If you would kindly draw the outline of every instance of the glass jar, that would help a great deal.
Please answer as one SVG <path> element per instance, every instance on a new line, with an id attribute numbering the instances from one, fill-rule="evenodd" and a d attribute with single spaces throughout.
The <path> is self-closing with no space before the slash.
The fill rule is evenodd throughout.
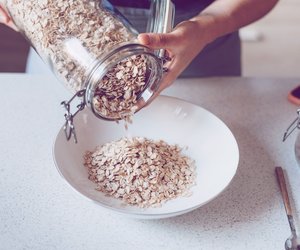
<path id="1" fill-rule="evenodd" d="M 43 60 L 55 74 L 74 95 L 69 101 L 62 102 L 66 110 L 65 118 L 66 120 L 65 129 L 68 140 L 72 134 L 76 137 L 73 121 L 74 116 L 87 105 L 98 118 L 109 120 L 130 119 L 131 115 L 144 107 L 158 88 L 164 71 L 164 51 L 153 51 L 137 42 L 137 32 L 125 18 L 113 11 L 115 9 L 106 1 L 88 0 L 0 0 L 6 8 L 19 30 L 28 40 Z M 174 6 L 170 0 L 163 1 L 153 0 L 151 6 L 147 32 L 166 32 L 170 30 L 173 24 L 174 16 Z M 81 102 L 76 112 L 72 114 L 70 110 L 70 104 L 75 97 L 81 98 Z"/>

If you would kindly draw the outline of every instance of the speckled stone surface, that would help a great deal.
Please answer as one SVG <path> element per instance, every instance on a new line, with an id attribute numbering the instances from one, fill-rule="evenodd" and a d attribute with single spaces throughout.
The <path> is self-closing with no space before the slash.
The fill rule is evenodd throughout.
<path id="1" fill-rule="evenodd" d="M 63 99 L 67 99 L 71 96 L 56 79 L 49 77 L 9 74 L 0 74 L 0 115 L 1 119 L 0 146 L 0 250 L 21 249 L 99 249 L 103 250 L 118 249 L 152 249 L 231 250 L 282 250 L 284 242 L 290 233 L 274 171 L 274 166 L 279 165 L 284 168 L 289 179 L 289 188 L 296 217 L 297 228 L 300 228 L 300 170 L 294 156 L 295 133 L 285 144 L 281 141 L 283 132 L 296 115 L 297 106 L 290 104 L 287 100 L 287 93 L 300 83 L 300 79 L 220 78 L 179 80 L 162 94 L 176 96 L 199 105 L 212 112 L 225 122 L 236 137 L 240 151 L 240 161 L 237 173 L 229 187 L 213 201 L 194 211 L 178 217 L 153 221 L 130 219 L 100 207 L 88 201 L 72 190 L 56 171 L 52 157 L 52 147 L 55 136 L 63 123 L 63 111 L 59 104 Z"/>

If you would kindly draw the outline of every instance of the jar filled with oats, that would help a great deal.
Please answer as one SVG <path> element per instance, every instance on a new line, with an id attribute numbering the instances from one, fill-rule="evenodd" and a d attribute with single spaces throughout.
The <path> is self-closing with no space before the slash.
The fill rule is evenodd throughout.
<path id="1" fill-rule="evenodd" d="M 6 8 L 19 30 L 28 40 L 43 60 L 52 70 L 55 74 L 74 95 L 68 102 L 63 102 L 66 109 L 65 115 L 69 138 L 71 137 L 73 126 L 72 118 L 87 105 L 98 118 L 110 120 L 128 119 L 131 115 L 145 106 L 158 87 L 163 74 L 163 51 L 153 51 L 148 48 L 137 43 L 137 33 L 124 18 L 107 8 L 103 1 L 94 0 L 0 0 Z M 153 0 L 151 6 L 148 32 L 167 32 L 173 24 L 174 12 L 174 7 L 171 1 Z M 82 99 L 78 109 L 73 115 L 70 111 L 70 103 L 76 96 Z"/>

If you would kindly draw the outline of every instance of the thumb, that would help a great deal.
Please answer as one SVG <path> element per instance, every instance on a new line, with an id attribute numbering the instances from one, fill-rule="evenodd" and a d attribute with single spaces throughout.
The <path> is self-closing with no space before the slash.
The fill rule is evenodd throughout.
<path id="1" fill-rule="evenodd" d="M 3 23 L 16 31 L 18 31 L 18 29 L 15 25 L 10 17 L 7 13 L 7 12 L 4 7 L 0 4 L 0 23 Z"/>
<path id="2" fill-rule="evenodd" d="M 172 33 L 168 33 L 164 34 L 160 33 L 159 34 L 155 33 L 141 33 L 143 34 L 139 34 L 138 39 L 141 44 L 149 47 L 154 49 L 167 48 L 171 46 L 174 41 L 174 37 Z"/>

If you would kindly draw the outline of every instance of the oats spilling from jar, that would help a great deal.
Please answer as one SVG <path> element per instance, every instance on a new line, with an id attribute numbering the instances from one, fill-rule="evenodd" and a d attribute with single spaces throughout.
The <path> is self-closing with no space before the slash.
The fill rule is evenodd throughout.
<path id="1" fill-rule="evenodd" d="M 138 106 L 136 106 L 138 98 L 146 86 L 146 58 L 142 55 L 137 56 L 133 56 L 120 62 L 108 72 L 97 86 L 93 100 L 93 104 L 96 112 L 102 116 L 113 119 L 124 119 L 127 123 L 131 123 L 131 118 Z"/>
<path id="2" fill-rule="evenodd" d="M 97 184 L 96 189 L 108 195 L 122 200 L 125 204 L 134 205 L 141 207 L 153 207 L 161 205 L 162 203 L 180 196 L 188 195 L 190 192 L 190 187 L 195 184 L 196 170 L 194 161 L 182 154 L 182 149 L 177 145 L 170 145 L 161 140 L 156 141 L 141 137 L 125 138 L 112 142 L 97 147 L 93 152 L 87 151 L 84 157 L 84 165 L 88 168 L 89 179 Z"/>

